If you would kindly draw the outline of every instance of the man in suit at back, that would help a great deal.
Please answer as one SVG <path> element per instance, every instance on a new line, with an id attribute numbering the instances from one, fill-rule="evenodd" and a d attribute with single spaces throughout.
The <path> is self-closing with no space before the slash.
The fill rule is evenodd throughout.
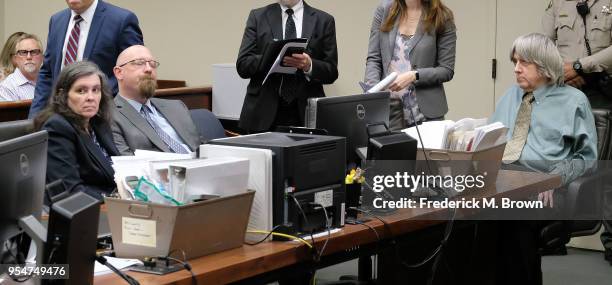
<path id="1" fill-rule="evenodd" d="M 65 0 L 69 8 L 52 15 L 49 24 L 49 30 L 43 64 L 36 84 L 35 95 L 30 109 L 29 118 L 33 117 L 46 106 L 53 85 L 62 68 L 75 61 L 88 60 L 97 64 L 107 76 L 114 95 L 117 91 L 117 82 L 113 74 L 113 67 L 118 55 L 127 47 L 138 44 L 143 44 L 143 38 L 136 15 L 130 11 L 99 0 Z"/>
<path id="2" fill-rule="evenodd" d="M 240 77 L 250 79 L 240 118 L 239 126 L 246 131 L 253 132 L 272 130 L 279 125 L 303 126 L 305 108 L 308 97 L 325 97 L 322 84 L 331 84 L 338 78 L 337 61 L 337 49 L 334 18 L 325 12 L 312 7 L 301 0 L 279 0 L 278 2 L 264 7 L 252 10 L 247 21 L 236 65 Z M 292 38 L 308 38 L 309 42 L 305 52 L 283 58 L 284 65 L 294 67 L 298 70 L 296 74 L 273 74 L 262 87 L 262 82 L 268 70 L 259 70 L 260 61 L 265 50 L 266 45 L 274 40 L 290 39 Z"/>
<path id="3" fill-rule="evenodd" d="M 121 53 L 114 68 L 114 74 L 117 78 L 119 91 L 114 100 L 116 107 L 113 113 L 113 139 L 121 155 L 132 155 L 136 149 L 181 153 L 194 152 L 201 143 L 201 139 L 194 123 L 187 108 L 183 102 L 178 100 L 168 100 L 152 98 L 156 90 L 157 70 L 159 63 L 147 47 L 137 45 L 128 48 Z"/>

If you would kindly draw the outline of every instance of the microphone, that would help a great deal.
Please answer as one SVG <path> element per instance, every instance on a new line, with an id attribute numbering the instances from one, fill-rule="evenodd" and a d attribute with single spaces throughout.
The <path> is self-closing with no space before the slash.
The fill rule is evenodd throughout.
<path id="1" fill-rule="evenodd" d="M 412 109 L 412 105 L 411 105 L 408 97 L 411 96 L 415 89 L 413 85 L 408 89 L 408 93 L 402 97 L 402 102 L 407 104 L 412 120 L 414 123 L 415 128 L 417 132 L 418 139 L 421 146 L 421 150 L 425 159 L 427 168 L 429 174 L 433 174 L 427 154 L 424 149 L 424 143 L 422 139 L 416 118 Z M 432 188 L 432 190 L 435 190 L 437 194 L 443 197 L 447 196 L 445 192 L 438 186 Z"/>

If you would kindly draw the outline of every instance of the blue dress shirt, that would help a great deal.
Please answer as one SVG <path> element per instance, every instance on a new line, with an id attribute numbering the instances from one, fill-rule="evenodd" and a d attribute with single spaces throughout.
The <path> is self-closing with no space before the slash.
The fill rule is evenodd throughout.
<path id="1" fill-rule="evenodd" d="M 149 99 L 145 103 L 151 111 L 151 119 L 165 132 L 173 139 L 178 142 L 179 142 L 182 147 L 190 153 L 190 148 L 184 142 L 184 141 L 178 134 L 172 126 L 157 110 L 151 103 Z M 133 100 L 123 97 L 140 115 L 140 112 L 143 104 Z"/>
<path id="2" fill-rule="evenodd" d="M 593 116 L 589 102 L 584 94 L 579 90 L 569 86 L 546 85 L 535 90 L 530 125 L 526 142 L 518 162 L 523 165 L 536 171 L 562 175 L 563 185 L 568 184 L 594 166 L 597 158 L 597 135 Z M 500 122 L 510 129 L 506 135 L 509 141 L 512 137 L 514 126 L 524 92 L 518 85 L 513 85 L 498 102 L 495 112 L 488 121 L 493 122 Z"/>

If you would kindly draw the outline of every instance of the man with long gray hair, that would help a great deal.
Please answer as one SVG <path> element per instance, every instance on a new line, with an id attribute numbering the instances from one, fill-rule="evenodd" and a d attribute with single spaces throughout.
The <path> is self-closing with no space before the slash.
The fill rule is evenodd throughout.
<path id="1" fill-rule="evenodd" d="M 545 35 L 533 33 L 521 36 L 515 40 L 510 52 L 510 59 L 515 65 L 514 71 L 517 84 L 511 87 L 500 100 L 490 121 L 502 123 L 509 128 L 503 160 L 507 164 L 516 164 L 534 171 L 561 175 L 563 187 L 585 173 L 594 166 L 597 156 L 597 137 L 590 105 L 585 95 L 579 90 L 564 83 L 563 61 L 554 43 Z M 499 274 L 501 282 L 505 284 L 542 284 L 541 258 L 538 252 L 540 241 L 540 230 L 548 221 L 509 221 L 501 226 L 503 264 L 499 267 L 505 272 Z M 563 196 L 564 192 L 560 189 L 542 192 L 538 198 L 548 207 L 562 208 Z M 532 219 L 554 219 L 556 211 L 549 209 L 533 211 Z"/>

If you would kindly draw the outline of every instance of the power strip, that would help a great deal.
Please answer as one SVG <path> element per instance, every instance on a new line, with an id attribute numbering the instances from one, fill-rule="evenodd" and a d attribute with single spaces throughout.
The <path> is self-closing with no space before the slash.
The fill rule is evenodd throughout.
<path id="1" fill-rule="evenodd" d="M 179 263 L 169 264 L 171 265 L 166 266 L 166 261 L 157 261 L 156 266 L 151 266 L 139 265 L 129 268 L 130 271 L 160 275 L 164 275 L 170 273 L 171 273 L 185 269 L 183 265 Z"/>

